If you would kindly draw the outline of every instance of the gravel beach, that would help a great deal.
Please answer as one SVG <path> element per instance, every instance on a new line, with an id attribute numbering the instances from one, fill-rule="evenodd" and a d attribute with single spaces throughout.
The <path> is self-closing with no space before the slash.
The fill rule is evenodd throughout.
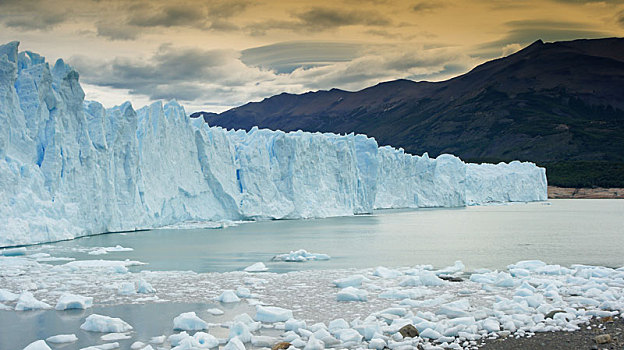
<path id="1" fill-rule="evenodd" d="M 611 318 L 595 318 L 588 324 L 577 331 L 571 332 L 557 332 L 537 333 L 531 337 L 515 338 L 511 337 L 504 339 L 487 340 L 481 349 L 490 350 L 542 349 L 585 349 L 589 350 L 596 349 L 624 349 L 624 320 L 618 316 Z"/>

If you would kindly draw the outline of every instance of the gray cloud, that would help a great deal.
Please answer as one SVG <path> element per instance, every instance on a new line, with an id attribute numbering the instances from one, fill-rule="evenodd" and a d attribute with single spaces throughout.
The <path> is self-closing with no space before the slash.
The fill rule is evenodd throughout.
<path id="1" fill-rule="evenodd" d="M 303 26 L 311 28 L 316 28 L 320 30 L 352 25 L 381 26 L 391 24 L 390 20 L 376 12 L 354 10 L 346 11 L 342 9 L 335 9 L 316 7 L 306 11 L 296 14 L 296 18 L 298 18 Z"/>
<path id="2" fill-rule="evenodd" d="M 96 35 L 107 38 L 114 40 L 133 40 L 138 38 L 143 29 L 114 21 L 105 20 L 103 21 L 99 21 L 95 23 L 96 29 Z"/>
<path id="3" fill-rule="evenodd" d="M 491 58 L 500 57 L 504 48 L 513 45 L 518 45 L 525 46 L 539 39 L 546 41 L 562 41 L 583 38 L 591 39 L 612 36 L 608 33 L 596 30 L 591 26 L 582 22 L 553 21 L 545 20 L 525 20 L 521 21 L 511 21 L 504 24 L 510 29 L 498 40 L 479 45 L 472 54 L 484 58 Z"/>
<path id="4" fill-rule="evenodd" d="M 297 42 L 287 42 L 240 51 L 226 50 L 181 49 L 170 45 L 163 45 L 149 57 L 140 59 L 118 58 L 104 62 L 97 62 L 81 57 L 74 57 L 69 60 L 81 74 L 81 79 L 91 85 L 123 90 L 136 95 L 146 96 L 150 99 L 176 99 L 196 110 L 206 106 L 219 110 L 224 106 L 232 107 L 284 92 L 297 93 L 313 90 L 335 88 L 358 90 L 383 81 L 401 78 L 437 80 L 448 77 L 452 73 L 461 73 L 473 67 L 476 62 L 453 48 L 436 48 L 414 47 L 407 49 L 399 46 L 387 45 L 381 46 L 356 43 Z M 462 65 L 455 62 L 467 62 Z"/>
<path id="5" fill-rule="evenodd" d="M 204 9 L 193 5 L 175 4 L 165 4 L 161 6 L 152 6 L 148 8 L 142 8 L 133 12 L 127 24 L 143 27 L 154 27 L 159 26 L 163 27 L 182 26 L 194 26 L 198 25 L 203 26 L 205 19 Z"/>
<path id="6" fill-rule="evenodd" d="M 241 53 L 241 59 L 244 64 L 251 66 L 257 66 L 276 71 L 278 73 L 289 73 L 300 67 L 305 67 L 307 68 L 326 65 L 337 62 L 342 62 L 349 61 L 359 56 L 363 48 L 363 44 L 349 43 L 324 42 L 294 41 L 290 42 L 280 43 L 243 50 Z"/>
<path id="7" fill-rule="evenodd" d="M 445 6 L 445 4 L 438 1 L 433 2 L 431 1 L 421 1 L 412 6 L 412 10 L 416 12 L 428 12 Z"/>
<path id="8" fill-rule="evenodd" d="M 252 35 L 265 35 L 268 30 L 284 30 L 300 32 L 320 32 L 335 29 L 346 26 L 361 25 L 365 26 L 380 27 L 388 25 L 392 23 L 390 19 L 377 12 L 356 10 L 349 10 L 334 8 L 315 7 L 299 12 L 293 14 L 293 20 L 269 21 L 259 22 L 246 26 L 247 31 Z"/>
<path id="9" fill-rule="evenodd" d="M 621 11 L 617 16 L 617 18 L 616 19 L 618 24 L 622 27 L 624 27 L 624 11 Z"/>
<path id="10" fill-rule="evenodd" d="M 14 1 L 2 0 L 0 3 L 0 20 L 6 27 L 18 28 L 22 30 L 48 30 L 70 19 L 71 11 L 66 9 L 63 5 L 59 6 L 48 2 L 37 0 L 28 0 Z"/>

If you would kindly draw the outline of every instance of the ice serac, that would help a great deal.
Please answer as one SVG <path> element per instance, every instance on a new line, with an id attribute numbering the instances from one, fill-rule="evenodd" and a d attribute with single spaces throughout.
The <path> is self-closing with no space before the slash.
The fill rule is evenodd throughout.
<path id="1" fill-rule="evenodd" d="M 85 101 L 78 73 L 60 59 L 52 67 L 38 54 L 18 51 L 18 42 L 0 46 L 0 227 L 0 247 L 55 241 L 98 233 L 159 227 L 189 221 L 206 221 L 327 217 L 370 213 L 375 208 L 453 207 L 503 201 L 546 200 L 546 182 L 544 170 L 530 163 L 487 165 L 466 164 L 452 154 L 433 158 L 410 155 L 388 146 L 380 148 L 375 140 L 366 136 L 261 130 L 237 131 L 208 126 L 201 119 L 189 120 L 182 106 L 174 101 L 164 104 L 158 102 L 136 111 L 129 102 L 107 110 L 97 102 Z"/>

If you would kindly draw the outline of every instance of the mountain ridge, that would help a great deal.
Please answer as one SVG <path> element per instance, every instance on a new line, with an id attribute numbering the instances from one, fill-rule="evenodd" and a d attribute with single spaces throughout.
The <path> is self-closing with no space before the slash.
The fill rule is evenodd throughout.
<path id="1" fill-rule="evenodd" d="M 546 43 L 540 40 L 511 55 L 483 63 L 464 74 L 442 82 L 412 81 L 403 79 L 385 82 L 353 92 L 336 89 L 324 90 L 296 95 L 285 93 L 237 107 L 219 114 L 192 114 L 196 117 L 201 115 L 210 125 L 249 130 L 252 126 L 289 131 L 296 130 L 347 133 L 362 133 L 376 138 L 380 144 L 404 148 L 408 153 L 419 154 L 426 152 L 433 156 L 445 153 L 455 154 L 468 161 L 488 161 L 528 160 L 544 165 L 557 163 L 600 162 L 624 164 L 624 38 L 605 38 Z M 552 174 L 558 185 L 612 186 L 624 181 L 619 166 L 614 168 L 615 183 L 605 183 L 604 176 L 575 184 L 569 181 L 557 183 L 557 174 Z"/>

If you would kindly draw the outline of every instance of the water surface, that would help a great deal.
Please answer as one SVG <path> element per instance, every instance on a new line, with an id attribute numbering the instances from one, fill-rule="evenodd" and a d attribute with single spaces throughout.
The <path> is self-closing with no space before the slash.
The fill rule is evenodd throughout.
<path id="1" fill-rule="evenodd" d="M 372 215 L 309 220 L 287 220 L 258 222 L 222 229 L 165 229 L 118 234 L 100 235 L 42 246 L 42 250 L 58 256 L 68 256 L 80 259 L 131 259 L 149 263 L 139 269 L 166 270 L 192 270 L 198 272 L 219 272 L 240 270 L 258 261 L 263 261 L 274 273 L 305 269 L 358 268 L 385 266 L 409 266 L 419 264 L 430 264 L 436 267 L 452 265 L 455 260 L 462 260 L 468 268 L 491 268 L 502 269 L 511 263 L 526 259 L 540 259 L 548 263 L 566 265 L 581 263 L 617 267 L 624 266 L 624 200 L 581 200 L 575 199 L 544 202 L 445 209 L 393 210 L 377 211 Z M 303 248 L 311 252 L 328 254 L 333 258 L 328 261 L 297 263 L 272 262 L 273 255 Z M 133 252 L 121 252 L 95 256 L 73 250 L 114 245 L 134 248 Z"/>

